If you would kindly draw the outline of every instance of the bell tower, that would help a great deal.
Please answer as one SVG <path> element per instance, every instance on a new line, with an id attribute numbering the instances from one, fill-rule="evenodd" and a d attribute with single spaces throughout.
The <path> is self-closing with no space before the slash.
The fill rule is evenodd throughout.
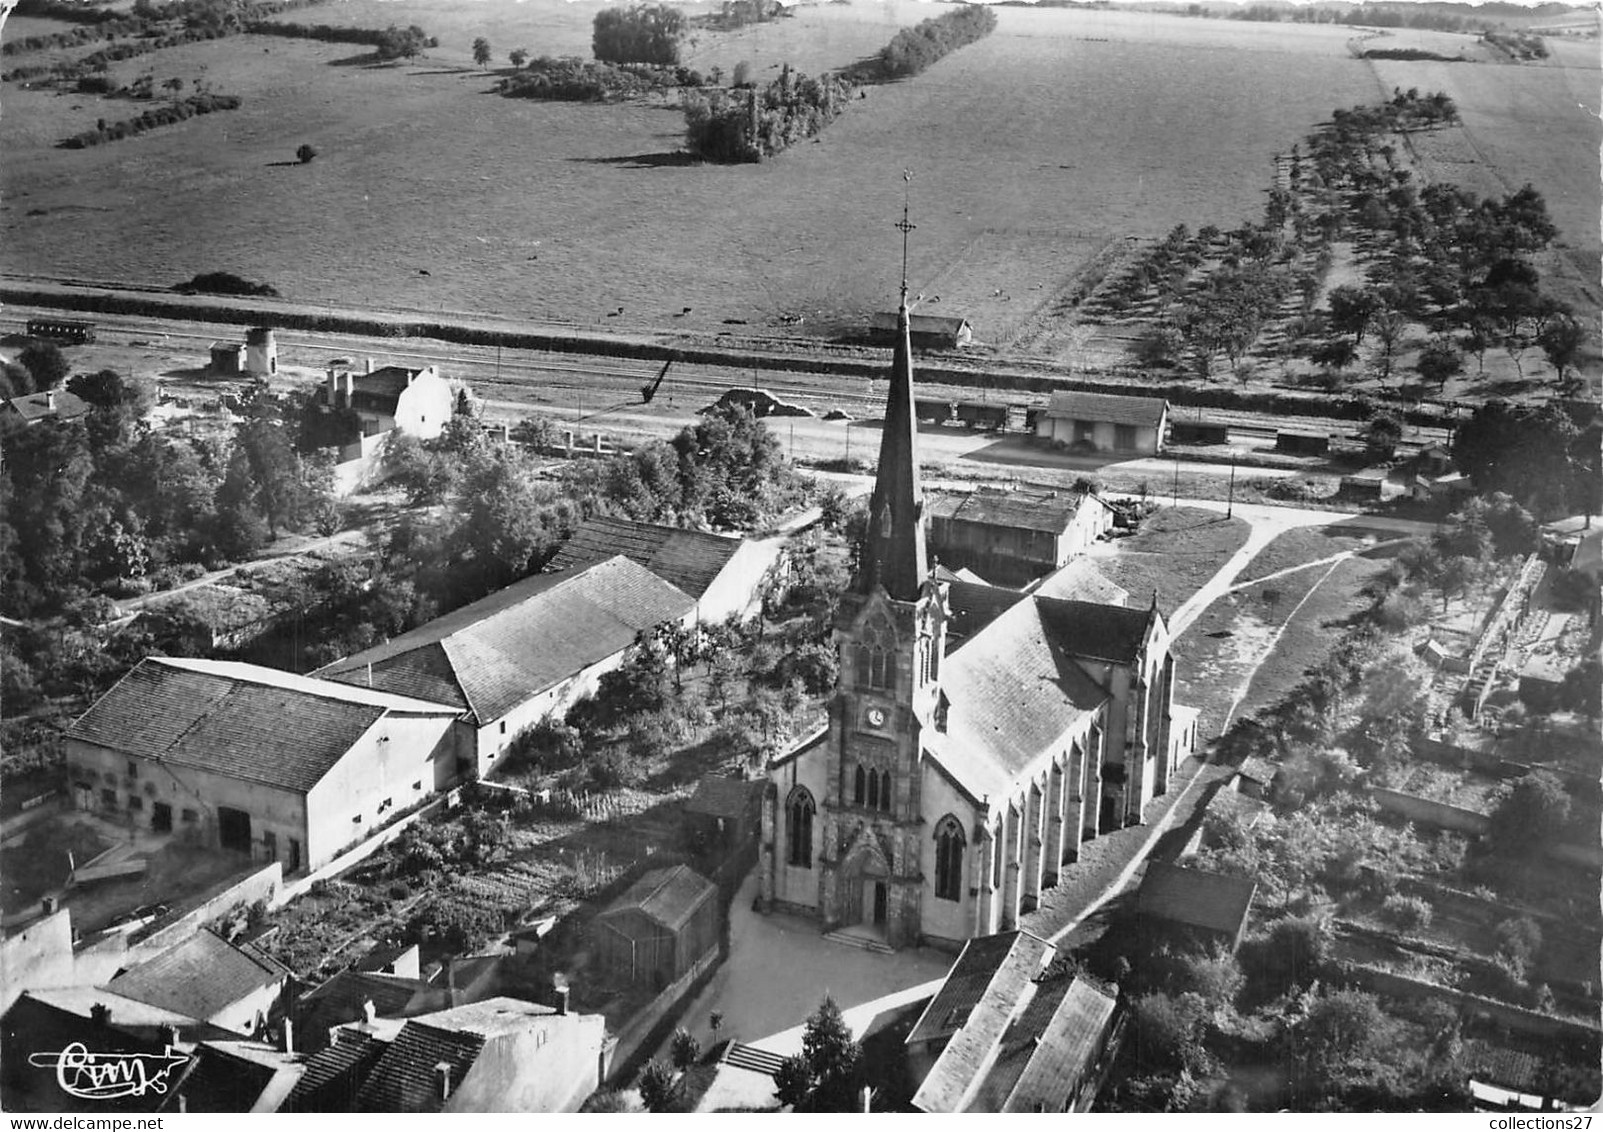
<path id="1" fill-rule="evenodd" d="M 840 665 L 836 694 L 830 711 L 830 780 L 821 809 L 824 826 L 820 910 L 826 926 L 879 936 L 890 947 L 915 946 L 921 938 L 920 912 L 924 883 L 921 866 L 923 747 L 920 735 L 938 721 L 939 681 L 947 618 L 945 587 L 930 580 L 926 559 L 923 494 L 920 481 L 906 272 L 908 235 L 913 229 L 904 198 L 902 282 L 882 441 L 857 574 L 851 592 L 843 596 L 836 625 Z"/>

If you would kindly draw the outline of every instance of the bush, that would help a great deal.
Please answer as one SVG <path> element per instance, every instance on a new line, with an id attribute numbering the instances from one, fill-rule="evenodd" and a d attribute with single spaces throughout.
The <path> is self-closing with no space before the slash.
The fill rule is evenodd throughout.
<path id="1" fill-rule="evenodd" d="M 792 73 L 787 64 L 778 80 L 763 88 L 746 92 L 715 92 L 709 97 L 687 94 L 683 106 L 686 122 L 686 147 L 692 155 L 708 161 L 727 163 L 758 162 L 819 133 L 845 109 L 855 88 L 837 76 L 827 75 L 816 79 Z"/>
<path id="2" fill-rule="evenodd" d="M 637 4 L 627 8 L 605 9 L 597 14 L 593 23 L 593 52 L 597 60 L 615 63 L 645 63 L 661 65 L 677 65 L 679 61 L 680 41 L 686 29 L 686 20 L 682 11 L 667 4 Z"/>
<path id="3" fill-rule="evenodd" d="M 592 755 L 586 765 L 586 777 L 591 788 L 600 791 L 608 791 L 638 784 L 643 778 L 643 770 L 639 762 L 628 753 L 616 746 L 609 746 Z"/>
<path id="4" fill-rule="evenodd" d="M 938 17 L 925 20 L 915 27 L 901 30 L 879 53 L 878 64 L 881 74 L 888 79 L 906 77 L 920 73 L 949 53 L 989 35 L 996 26 L 996 15 L 986 6 L 966 5 Z"/>
<path id="5" fill-rule="evenodd" d="M 242 101 L 237 95 L 196 94 L 182 101 L 146 111 L 137 117 L 79 133 L 63 140 L 60 144 L 62 148 L 81 149 L 139 134 L 151 129 L 184 121 L 193 116 L 238 108 Z M 225 294 L 260 293 L 252 292 L 224 291 Z"/>
<path id="6" fill-rule="evenodd" d="M 178 285 L 175 290 L 187 294 L 203 293 L 208 294 L 272 297 L 278 297 L 279 292 L 269 284 L 252 282 L 232 273 L 224 272 L 199 273 L 186 283 Z"/>
<path id="7" fill-rule="evenodd" d="M 685 1069 L 696 1063 L 700 1056 L 700 1044 L 689 1031 L 681 1027 L 675 1030 L 671 1042 L 671 1055 L 673 1064 L 676 1068 Z"/>
<path id="8" fill-rule="evenodd" d="M 1400 931 L 1407 932 L 1416 932 L 1430 925 L 1433 914 L 1433 909 L 1430 903 L 1422 897 L 1413 897 L 1397 894 L 1386 898 L 1381 911 L 1382 916 Z"/>
<path id="9" fill-rule="evenodd" d="M 518 733 L 508 745 L 508 763 L 516 770 L 538 773 L 549 773 L 566 769 L 577 764 L 583 755 L 583 737 L 578 729 L 563 722 L 548 718 Z"/>

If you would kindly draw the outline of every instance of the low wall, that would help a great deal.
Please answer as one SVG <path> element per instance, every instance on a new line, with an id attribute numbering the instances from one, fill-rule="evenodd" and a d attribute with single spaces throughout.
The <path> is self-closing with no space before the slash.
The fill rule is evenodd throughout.
<path id="1" fill-rule="evenodd" d="M 1336 963 L 1342 980 L 1380 995 L 1409 999 L 1435 998 L 1451 1002 L 1461 1009 L 1486 1014 L 1495 1021 L 1521 1033 L 1547 1038 L 1596 1040 L 1602 1028 L 1598 1024 L 1551 1016 L 1513 1005 L 1397 973 L 1354 963 Z"/>
<path id="2" fill-rule="evenodd" d="M 1368 791 L 1382 810 L 1401 815 L 1409 820 L 1434 827 L 1454 830 L 1476 836 L 1484 835 L 1490 827 L 1490 818 L 1483 813 L 1384 788 L 1373 787 Z"/>
<path id="3" fill-rule="evenodd" d="M 269 907 L 276 906 L 283 881 L 281 862 L 274 861 L 214 896 L 169 924 L 163 925 L 148 935 L 130 941 L 129 963 L 140 962 L 181 942 L 204 925 L 240 907 L 263 901 Z"/>
<path id="4" fill-rule="evenodd" d="M 270 907 L 278 907 L 288 903 L 308 891 L 317 881 L 333 877 L 359 863 L 395 838 L 405 829 L 419 819 L 432 814 L 448 803 L 451 794 L 439 796 L 379 831 L 366 840 L 341 854 L 314 871 L 280 888 L 276 900 L 270 902 Z"/>

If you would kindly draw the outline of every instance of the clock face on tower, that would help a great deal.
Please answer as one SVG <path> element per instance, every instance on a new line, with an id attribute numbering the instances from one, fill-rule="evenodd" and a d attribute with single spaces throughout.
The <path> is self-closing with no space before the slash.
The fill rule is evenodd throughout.
<path id="1" fill-rule="evenodd" d="M 884 728 L 887 718 L 885 710 L 877 705 L 866 709 L 865 720 L 868 726 L 874 728 Z"/>

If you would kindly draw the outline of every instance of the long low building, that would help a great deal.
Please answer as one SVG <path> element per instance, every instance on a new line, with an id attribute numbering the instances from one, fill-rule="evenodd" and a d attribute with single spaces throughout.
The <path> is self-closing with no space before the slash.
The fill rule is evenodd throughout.
<path id="1" fill-rule="evenodd" d="M 1036 435 L 1040 439 L 1075 449 L 1103 452 L 1155 455 L 1161 451 L 1166 439 L 1169 405 L 1166 399 L 1060 390 L 1053 394 L 1048 405 L 1037 418 Z"/>
<path id="2" fill-rule="evenodd" d="M 75 807 L 115 815 L 151 830 L 282 863 L 286 873 L 319 867 L 393 815 L 448 787 L 471 766 L 471 751 L 459 750 L 458 707 L 375 688 L 357 687 L 243 663 L 149 657 L 114 686 L 65 731 L 65 759 Z"/>
<path id="3" fill-rule="evenodd" d="M 472 737 L 468 742 L 473 773 L 488 774 L 519 732 L 594 692 L 602 675 L 620 666 L 639 636 L 669 622 L 691 623 L 697 606 L 691 596 L 625 556 L 617 555 L 594 565 L 525 579 L 386 642 L 319 669 L 314 675 L 327 680 L 446 704 L 457 710 Z"/>

